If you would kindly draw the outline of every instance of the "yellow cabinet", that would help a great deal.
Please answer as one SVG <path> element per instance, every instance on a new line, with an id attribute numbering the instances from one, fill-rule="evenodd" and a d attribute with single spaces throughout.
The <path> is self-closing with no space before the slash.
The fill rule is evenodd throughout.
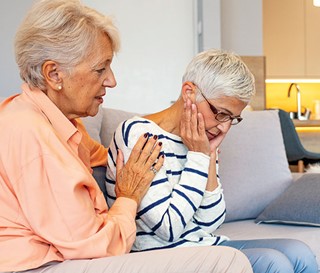
<path id="1" fill-rule="evenodd" d="M 266 75 L 267 79 L 292 78 L 320 78 L 320 8 L 314 7 L 311 0 L 263 0 L 263 40 L 264 54 L 266 57 Z"/>

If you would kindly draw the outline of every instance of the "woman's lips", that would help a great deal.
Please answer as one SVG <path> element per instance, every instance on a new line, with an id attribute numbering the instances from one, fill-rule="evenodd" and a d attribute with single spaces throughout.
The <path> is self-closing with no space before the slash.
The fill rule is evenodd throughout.
<path id="1" fill-rule="evenodd" d="M 214 133 L 209 132 L 211 131 L 206 130 L 207 136 L 209 140 L 211 140 L 218 136 L 220 132 Z"/>
<path id="2" fill-rule="evenodd" d="M 104 99 L 103 101 L 103 96 L 106 94 L 101 94 L 103 95 L 97 96 L 94 98 L 100 102 L 98 103 L 103 103 Z"/>

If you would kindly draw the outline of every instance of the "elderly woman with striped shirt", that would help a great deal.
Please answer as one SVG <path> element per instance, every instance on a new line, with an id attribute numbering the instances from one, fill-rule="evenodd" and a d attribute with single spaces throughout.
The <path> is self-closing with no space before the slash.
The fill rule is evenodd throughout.
<path id="1" fill-rule="evenodd" d="M 279 239 L 240 241 L 231 241 L 226 236 L 214 235 L 215 230 L 223 223 L 226 212 L 222 186 L 219 180 L 217 155 L 218 148 L 231 126 L 241 122 L 241 112 L 248 104 L 255 91 L 253 75 L 237 55 L 221 50 L 208 50 L 197 55 L 188 66 L 183 78 L 181 94 L 177 101 L 168 108 L 160 112 L 141 117 L 136 116 L 120 124 L 115 133 L 114 138 L 109 149 L 109 155 L 106 185 L 108 194 L 107 201 L 111 207 L 115 199 L 115 179 L 117 150 L 121 148 L 127 161 L 134 145 L 142 132 L 149 132 L 149 137 L 160 141 L 165 161 L 161 168 L 154 167 L 150 168 L 156 175 L 147 193 L 139 206 L 136 219 L 137 227 L 137 235 L 132 251 L 140 251 L 192 246 L 206 246 L 221 245 L 233 247 L 239 249 L 245 253 L 251 262 L 254 272 L 260 273 L 265 272 L 316 272 L 317 265 L 313 254 L 308 247 L 301 242 L 296 240 Z"/>

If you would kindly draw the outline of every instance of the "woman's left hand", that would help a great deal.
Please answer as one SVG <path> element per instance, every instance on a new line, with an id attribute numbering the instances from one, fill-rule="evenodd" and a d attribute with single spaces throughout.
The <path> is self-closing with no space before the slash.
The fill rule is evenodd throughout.
<path id="1" fill-rule="evenodd" d="M 231 122 L 224 122 L 217 125 L 217 127 L 220 132 L 216 137 L 209 141 L 210 143 L 210 148 L 212 152 L 215 152 L 218 148 L 225 137 L 231 126 Z"/>
<path id="2" fill-rule="evenodd" d="M 182 118 L 180 124 L 180 135 L 184 144 L 185 144 L 190 151 L 201 152 L 207 155 L 210 155 L 210 147 L 208 138 L 205 131 L 205 126 L 204 119 L 201 113 L 198 113 L 196 105 L 191 103 L 189 98 L 184 105 L 184 110 Z"/>

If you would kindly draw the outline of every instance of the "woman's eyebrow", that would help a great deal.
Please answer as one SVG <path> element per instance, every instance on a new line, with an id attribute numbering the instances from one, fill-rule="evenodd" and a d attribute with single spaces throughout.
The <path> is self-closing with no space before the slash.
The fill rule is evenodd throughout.
<path id="1" fill-rule="evenodd" d="M 223 107 L 218 107 L 216 108 L 220 111 L 226 112 L 231 115 L 234 115 L 231 111 Z"/>
<path id="2" fill-rule="evenodd" d="M 107 57 L 103 60 L 96 60 L 92 65 L 93 68 L 95 68 L 102 65 L 107 65 L 107 64 L 112 62 L 113 58 L 113 56 L 109 56 Z"/>

